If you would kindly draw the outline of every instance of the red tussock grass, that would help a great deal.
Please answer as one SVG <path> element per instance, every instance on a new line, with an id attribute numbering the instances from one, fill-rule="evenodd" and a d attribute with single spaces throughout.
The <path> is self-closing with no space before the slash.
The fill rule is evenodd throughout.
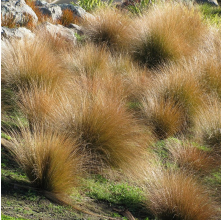
<path id="1" fill-rule="evenodd" d="M 206 30 L 201 18 L 199 14 L 193 9 L 189 9 L 185 6 L 181 4 L 163 4 L 156 7 L 152 7 L 148 12 L 148 13 L 141 18 L 136 21 L 138 26 L 140 27 L 140 32 L 139 30 L 131 43 L 131 51 L 132 57 L 139 63 L 148 67 L 149 68 L 154 68 L 161 64 L 165 62 L 172 61 L 177 61 L 183 56 L 187 57 L 193 54 L 200 44 L 201 43 L 201 39 Z"/>
<path id="2" fill-rule="evenodd" d="M 221 152 L 221 106 L 220 102 L 213 98 L 213 99 L 210 100 L 210 105 L 209 103 L 207 107 L 208 108 L 200 109 L 198 113 L 199 117 L 196 118 L 196 127 L 195 129 L 197 137 L 199 142 L 213 149 L 218 153 L 220 154 Z"/>
<path id="3" fill-rule="evenodd" d="M 127 50 L 127 48 L 129 44 L 129 40 L 130 38 L 133 34 L 134 29 L 132 25 L 132 19 L 127 15 L 119 10 L 113 9 L 115 8 L 102 8 L 94 12 L 94 17 L 91 17 L 86 20 L 82 24 L 85 30 L 85 34 L 88 36 L 91 41 L 97 44 L 101 45 L 101 44 L 105 45 L 109 47 L 111 51 L 120 51 Z"/>
<path id="4" fill-rule="evenodd" d="M 58 58 L 55 54 L 48 46 L 46 41 L 39 43 L 37 36 L 36 39 L 32 40 L 16 41 L 11 42 L 8 46 L 2 49 L 2 80 L 13 88 L 31 88 L 33 84 L 40 88 L 47 88 L 48 90 L 52 89 L 59 88 L 66 79 L 67 75 L 65 72 L 65 68 L 61 65 Z"/>
<path id="5" fill-rule="evenodd" d="M 66 100 L 64 104 L 62 104 L 63 108 L 57 109 L 58 118 L 56 117 L 60 122 L 60 127 L 63 128 L 75 138 L 77 138 L 80 148 L 83 148 L 86 154 L 89 159 L 84 163 L 88 171 L 94 173 L 99 173 L 106 167 L 110 168 L 121 169 L 125 171 L 133 172 L 138 166 L 138 160 L 145 154 L 147 145 L 150 141 L 150 135 L 145 133 L 142 127 L 138 125 L 132 114 L 128 113 L 123 103 L 116 94 L 115 92 L 104 90 L 93 82 L 93 85 L 86 90 L 85 88 L 80 88 L 78 92 L 77 87 L 73 87 L 75 92 L 70 100 Z"/>
<path id="6" fill-rule="evenodd" d="M 16 133 L 12 134 L 12 143 L 13 143 L 9 149 L 12 153 L 15 159 L 24 171 L 32 184 L 36 187 L 46 192 L 52 193 L 55 198 L 60 195 L 66 196 L 71 195 L 73 187 L 78 186 L 79 176 L 81 173 L 81 161 L 83 160 L 82 155 L 79 154 L 76 142 L 69 138 L 67 134 L 61 134 L 47 127 L 47 128 L 41 125 L 34 124 L 32 128 L 26 127 L 21 127 L 20 133 Z"/>
<path id="7" fill-rule="evenodd" d="M 93 79 L 96 75 L 101 77 L 106 74 L 107 71 L 109 71 L 109 67 L 110 55 L 105 47 L 100 47 L 90 43 L 86 43 L 88 44 L 77 46 L 76 46 L 75 50 L 70 51 L 66 53 L 61 54 L 61 58 L 62 60 L 65 64 L 68 69 L 73 72 L 74 75 L 83 76 Z"/>
<path id="8" fill-rule="evenodd" d="M 151 86 L 147 90 L 144 94 L 142 103 L 143 107 L 142 109 L 144 118 L 147 122 L 151 121 L 150 125 L 154 125 L 154 129 L 159 137 L 163 138 L 169 135 L 181 134 L 186 132 L 194 126 L 194 119 L 197 113 L 197 110 L 204 107 L 204 94 L 196 77 L 190 69 L 186 69 L 181 66 L 173 65 L 170 67 L 164 67 L 154 79 Z"/>
<path id="9" fill-rule="evenodd" d="M 143 189 L 146 190 L 147 196 L 147 200 L 146 205 L 153 215 L 158 218 L 164 220 L 205 220 L 218 219 L 219 214 L 218 211 L 218 207 L 214 199 L 210 197 L 210 193 L 197 179 L 197 178 L 192 175 L 180 170 L 177 171 L 173 170 L 164 170 L 160 168 L 154 168 L 156 169 L 151 171 L 147 177 L 146 175 L 146 184 Z"/>
<path id="10" fill-rule="evenodd" d="M 2 27 L 15 28 L 19 26 L 16 22 L 14 16 L 11 14 L 10 13 L 7 17 L 6 15 L 4 16 L 3 17 L 1 13 L 1 25 Z"/>
<path id="11" fill-rule="evenodd" d="M 76 16 L 75 17 L 73 11 L 69 10 L 71 9 L 66 9 L 62 11 L 62 15 L 58 22 L 62 25 L 66 27 L 70 25 L 72 23 L 76 24 L 79 23 L 79 22 Z"/>
<path id="12" fill-rule="evenodd" d="M 166 147 L 169 151 L 171 155 L 171 159 L 181 168 L 185 170 L 188 170 L 196 172 L 202 174 L 207 174 L 217 168 L 218 164 L 215 159 L 213 153 L 210 151 L 206 151 L 199 147 L 189 141 L 182 141 L 175 139 L 177 140 L 171 140 L 167 141 L 166 146 Z"/>

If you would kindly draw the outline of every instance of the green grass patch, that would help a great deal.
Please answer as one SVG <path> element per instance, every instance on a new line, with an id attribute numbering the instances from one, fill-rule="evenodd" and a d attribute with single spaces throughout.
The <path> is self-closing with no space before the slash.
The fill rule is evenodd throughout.
<path id="1" fill-rule="evenodd" d="M 140 209 L 141 208 L 144 197 L 143 191 L 138 187 L 129 185 L 128 183 L 124 182 L 119 182 L 117 183 L 110 180 L 108 180 L 100 176 L 98 176 L 94 179 L 87 179 L 86 182 L 86 195 L 89 196 L 94 199 L 108 202 L 115 205 L 122 206 L 127 208 L 131 211 L 136 211 Z"/>
<path id="2" fill-rule="evenodd" d="M 21 218 L 17 218 L 4 215 L 1 215 L 1 219 L 4 220 L 29 220 L 27 219 Z"/>
<path id="3" fill-rule="evenodd" d="M 208 23 L 217 25 L 221 24 L 221 8 L 219 7 L 217 7 L 211 6 L 207 4 L 202 4 L 204 5 L 200 5 L 199 8 L 203 16 L 204 20 L 206 20 Z"/>

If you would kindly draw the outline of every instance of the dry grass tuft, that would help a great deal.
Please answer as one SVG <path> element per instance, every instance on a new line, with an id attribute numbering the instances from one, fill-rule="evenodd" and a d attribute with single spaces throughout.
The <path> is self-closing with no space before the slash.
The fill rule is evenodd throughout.
<path id="1" fill-rule="evenodd" d="M 89 38 L 91 41 L 97 44 L 101 45 L 105 45 L 109 47 L 112 51 L 115 50 L 119 51 L 126 50 L 129 44 L 129 39 L 133 34 L 132 20 L 125 14 L 122 12 L 113 8 L 107 7 L 109 8 L 103 8 L 99 10 L 95 11 L 94 16 L 95 17 L 89 18 L 83 23 L 84 30 L 85 28 L 85 33 Z"/>
<path id="2" fill-rule="evenodd" d="M 200 109 L 199 113 L 198 111 L 199 116 L 196 120 L 196 132 L 201 143 L 221 153 L 221 113 L 220 108 L 221 110 L 221 106 L 220 102 L 214 99 L 211 99 L 211 103 L 204 109 Z"/>
<path id="3" fill-rule="evenodd" d="M 179 59 L 183 56 L 187 57 L 193 54 L 195 49 L 200 45 L 202 35 L 205 33 L 205 25 L 202 23 L 200 15 L 192 9 L 188 9 L 186 6 L 177 4 L 165 4 L 161 6 L 154 7 L 145 15 L 140 19 L 137 20 L 137 26 L 141 27 L 139 32 L 137 33 L 137 37 L 133 39 L 131 51 L 133 56 L 136 61 L 142 65 L 145 65 L 149 68 L 153 68 L 165 62 L 171 61 L 175 61 Z"/>
<path id="4" fill-rule="evenodd" d="M 34 186 L 46 191 L 53 193 L 56 197 L 57 194 L 69 195 L 72 191 L 72 189 L 78 185 L 79 175 L 81 171 L 80 167 L 82 159 L 82 154 L 80 158 L 77 148 L 77 144 L 65 134 L 59 134 L 58 132 L 54 131 L 48 127 L 35 124 L 32 128 L 26 127 L 21 127 L 21 133 L 14 133 L 12 140 L 13 145 L 9 150 L 11 151 L 15 159 L 24 171 L 31 182 Z"/>
<path id="5" fill-rule="evenodd" d="M 164 170 L 160 168 L 155 168 L 157 169 L 151 171 L 147 177 L 146 182 L 145 188 L 147 195 L 147 200 L 146 204 L 154 216 L 160 219 L 165 220 L 172 220 L 170 219 L 179 220 L 203 220 L 218 219 L 218 208 L 215 203 L 213 198 L 209 197 L 209 191 L 202 185 L 198 181 L 195 177 L 183 171 L 172 171 Z"/>
<path id="6" fill-rule="evenodd" d="M 4 81 L 13 88 L 31 88 L 33 84 L 40 88 L 47 88 L 47 90 L 58 88 L 64 81 L 67 76 L 64 68 L 60 63 L 58 58 L 55 54 L 48 46 L 46 41 L 39 43 L 37 36 L 35 40 L 14 41 L 8 44 L 8 47 L 2 48 L 2 80 Z"/>
<path id="7" fill-rule="evenodd" d="M 171 153 L 172 157 L 171 159 L 181 168 L 185 170 L 186 169 L 191 170 L 198 173 L 205 174 L 210 172 L 216 169 L 218 164 L 216 161 L 212 152 L 203 150 L 192 143 L 188 141 L 180 141 L 176 139 L 176 140 L 171 139 L 167 141 L 166 146 L 170 153 Z"/>
<path id="8" fill-rule="evenodd" d="M 16 28 L 18 25 L 15 20 L 14 16 L 11 14 L 10 13 L 7 17 L 6 15 L 4 16 L 3 17 L 1 13 L 1 26 L 4 27 L 4 26 L 10 28 Z"/>
<path id="9" fill-rule="evenodd" d="M 204 105 L 204 95 L 203 91 L 200 86 L 197 78 L 190 69 L 186 69 L 181 66 L 173 65 L 170 67 L 164 67 L 162 71 L 154 79 L 151 86 L 146 91 L 144 94 L 142 103 L 143 107 L 142 109 L 145 120 L 154 128 L 155 132 L 158 137 L 163 138 L 167 137 L 171 135 L 186 133 L 189 129 L 193 127 L 196 114 L 198 109 L 202 108 Z"/>
<path id="10" fill-rule="evenodd" d="M 63 53 L 61 57 L 63 61 L 69 70 L 73 72 L 74 75 L 83 76 L 85 76 L 92 79 L 97 76 L 101 77 L 107 74 L 106 72 L 109 72 L 109 68 L 108 66 L 110 58 L 110 55 L 106 49 L 95 45 L 90 43 L 89 44 L 85 44 L 84 46 L 81 45 L 77 47 L 73 50 L 68 53 Z"/>
<path id="11" fill-rule="evenodd" d="M 76 23 L 74 24 L 78 23 L 78 21 L 76 17 L 75 17 L 73 13 L 70 9 L 66 9 L 62 11 L 62 15 L 60 19 L 59 20 L 60 24 L 67 27 L 68 26 L 72 23 Z"/>
<path id="12" fill-rule="evenodd" d="M 58 123 L 57 127 L 65 128 L 75 139 L 76 137 L 81 148 L 83 148 L 86 154 L 88 159 L 85 164 L 89 172 L 96 173 L 102 172 L 103 168 L 110 167 L 124 170 L 125 171 L 133 172 L 138 166 L 137 159 L 135 161 L 134 158 L 141 158 L 145 153 L 145 149 L 150 141 L 150 135 L 146 134 L 142 127 L 138 125 L 136 121 L 130 113 L 125 109 L 124 102 L 118 99 L 119 97 L 114 95 L 114 91 L 101 90 L 103 89 L 94 83 L 90 88 L 90 86 L 86 89 L 80 88 L 78 92 L 77 86 L 73 88 L 75 92 L 70 100 L 66 100 L 66 104 L 62 104 L 63 108 L 57 109 L 57 123 L 60 119 L 60 126 Z"/>
<path id="13" fill-rule="evenodd" d="M 152 128 L 153 132 L 158 139 L 165 139 L 171 136 L 173 136 L 179 133 L 182 129 L 183 124 L 184 116 L 183 112 L 178 103 L 177 105 L 173 100 L 154 100 L 154 102 L 149 106 L 145 101 L 142 103 L 143 109 L 142 109 L 145 115 L 146 121 L 147 119 L 146 124 L 150 126 Z"/>

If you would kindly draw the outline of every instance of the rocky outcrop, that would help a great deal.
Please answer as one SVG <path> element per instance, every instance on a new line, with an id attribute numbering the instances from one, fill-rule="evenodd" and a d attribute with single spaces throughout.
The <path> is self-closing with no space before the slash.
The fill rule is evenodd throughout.
<path id="1" fill-rule="evenodd" d="M 51 4 L 44 1 L 38 1 L 40 0 L 36 1 L 36 7 L 37 5 L 39 9 L 43 15 L 46 15 L 52 18 L 53 22 L 54 21 L 60 18 L 62 14 L 62 10 L 61 7 L 55 4 Z"/>
<path id="2" fill-rule="evenodd" d="M 2 27 L 1 30 L 1 40 L 19 39 L 28 38 L 30 39 L 35 37 L 35 34 L 30 31 L 29 29 L 22 27 L 16 28 L 12 28 Z"/>
<path id="3" fill-rule="evenodd" d="M 195 0 L 195 3 L 200 4 L 209 4 L 209 5 L 218 7 L 219 5 L 217 0 Z"/>
<path id="4" fill-rule="evenodd" d="M 25 1 L 26 0 L 2 0 L 1 3 L 1 10 L 2 20 L 7 19 L 10 17 L 12 17 L 13 18 L 15 23 L 21 25 L 22 25 L 27 22 L 27 16 L 31 16 L 33 23 L 37 23 L 38 19 L 38 18 L 32 8 L 27 5 Z"/>
<path id="5" fill-rule="evenodd" d="M 56 37 L 61 38 L 65 40 L 70 42 L 71 43 L 76 43 L 76 38 L 75 33 L 76 35 L 76 30 L 67 28 L 61 25 L 55 25 L 48 22 L 47 22 L 43 24 L 42 24 L 38 29 L 45 32 L 46 33 L 50 34 L 52 37 Z"/>

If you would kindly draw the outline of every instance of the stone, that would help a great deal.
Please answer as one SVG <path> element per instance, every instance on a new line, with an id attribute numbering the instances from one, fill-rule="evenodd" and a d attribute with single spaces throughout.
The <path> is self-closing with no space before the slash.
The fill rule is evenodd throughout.
<path id="1" fill-rule="evenodd" d="M 67 27 L 70 29 L 74 29 L 78 35 L 83 35 L 84 34 L 82 29 L 83 28 L 77 25 L 72 23 Z"/>
<path id="2" fill-rule="evenodd" d="M 195 0 L 195 3 L 200 4 L 209 4 L 209 5 L 218 7 L 219 5 L 217 1 L 218 0 Z"/>
<path id="3" fill-rule="evenodd" d="M 35 34 L 30 31 L 30 30 L 24 27 L 14 28 L 1 27 L 1 40 L 3 40 L 8 39 L 6 40 L 15 39 L 20 39 L 27 38 L 31 39 L 35 37 Z"/>
<path id="4" fill-rule="evenodd" d="M 54 37 L 63 38 L 65 40 L 75 44 L 76 42 L 76 38 L 75 33 L 76 35 L 76 30 L 67 28 L 63 26 L 58 24 L 56 25 L 52 24 L 48 22 L 46 22 L 40 26 L 39 29 L 45 31 L 50 34 Z"/>
<path id="5" fill-rule="evenodd" d="M 27 17 L 28 15 L 31 16 L 33 23 L 36 24 L 38 20 L 38 18 L 34 11 L 33 11 L 31 7 L 30 7 L 26 4 L 25 0 L 5 0 L 1 1 L 1 12 L 2 18 L 3 20 L 9 18 L 7 17 L 13 16 L 14 20 L 15 23 L 21 25 L 25 24 L 27 21 Z"/>
<path id="6" fill-rule="evenodd" d="M 46 15 L 52 18 L 53 22 L 54 21 L 58 20 L 61 16 L 62 15 L 62 11 L 61 7 L 55 4 L 51 4 L 46 2 L 37 1 L 36 4 L 38 7 L 39 5 L 39 10 L 41 11 L 43 15 Z"/>

